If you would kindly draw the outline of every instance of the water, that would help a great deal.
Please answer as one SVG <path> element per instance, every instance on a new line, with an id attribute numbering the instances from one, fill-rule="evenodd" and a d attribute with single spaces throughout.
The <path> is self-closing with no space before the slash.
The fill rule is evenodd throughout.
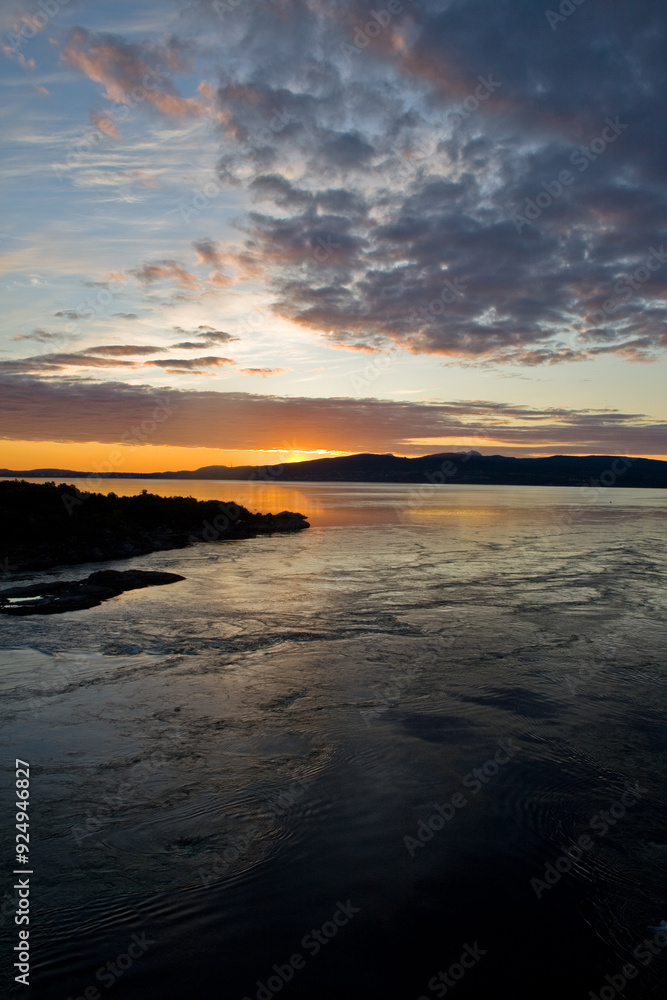
<path id="1" fill-rule="evenodd" d="M 616 489 L 592 503 L 580 489 L 404 486 L 367 484 L 265 484 L 116 480 L 104 487 L 119 493 L 148 491 L 233 500 L 260 511 L 291 509 L 307 513 L 313 526 L 303 533 L 210 544 L 20 579 L 73 579 L 105 566 L 169 570 L 187 577 L 183 583 L 130 592 L 94 608 L 65 615 L 1 619 L 4 857 L 10 859 L 14 757 L 31 762 L 32 982 L 40 999 L 106 996 L 135 1000 L 351 997 L 413 1000 L 447 995 L 541 997 L 665 998 L 667 936 L 655 935 L 667 913 L 665 588 L 665 492 Z M 2 910 L 5 961 L 17 939 L 11 891 Z"/>

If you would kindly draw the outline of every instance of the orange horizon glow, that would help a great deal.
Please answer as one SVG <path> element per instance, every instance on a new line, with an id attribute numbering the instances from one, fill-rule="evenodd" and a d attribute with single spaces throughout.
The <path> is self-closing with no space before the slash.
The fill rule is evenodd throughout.
<path id="1" fill-rule="evenodd" d="M 0 442 L 0 467 L 20 471 L 44 468 L 57 468 L 85 472 L 141 473 L 192 470 L 210 465 L 238 466 L 245 465 L 275 465 L 343 455 L 350 452 L 330 451 L 322 449 L 282 451 L 276 449 L 256 450 L 238 450 L 162 445 L 131 446 L 96 442 L 58 442 L 6 440 Z"/>
<path id="2" fill-rule="evenodd" d="M 94 442 L 83 443 L 5 440 L 0 442 L 0 467 L 18 471 L 46 468 L 58 468 L 81 472 L 143 473 L 187 471 L 210 465 L 238 466 L 247 465 L 276 465 L 355 454 L 351 451 L 330 451 L 323 449 L 311 449 L 280 451 L 276 449 L 256 450 L 238 450 L 162 445 L 131 446 Z M 443 442 L 423 444 L 423 455 L 447 451 L 478 450 L 484 449 L 485 454 L 502 454 L 520 457 L 545 457 L 543 452 L 533 451 L 526 447 L 504 446 L 496 440 L 490 448 L 481 438 L 471 443 L 453 443 L 444 446 Z M 667 455 L 634 455 L 638 457 L 667 461 Z M 549 451 L 550 455 L 568 453 L 554 445 Z M 575 453 L 581 456 L 601 453 L 588 450 Z M 398 457 L 417 457 L 413 454 L 401 456 L 399 451 L 393 453 Z"/>

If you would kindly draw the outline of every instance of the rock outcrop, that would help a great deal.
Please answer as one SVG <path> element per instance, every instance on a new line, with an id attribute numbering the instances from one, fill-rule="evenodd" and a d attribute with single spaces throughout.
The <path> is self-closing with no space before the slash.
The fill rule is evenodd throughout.
<path id="1" fill-rule="evenodd" d="M 72 485 L 51 483 L 37 484 L 18 481 L 0 481 L 0 570 L 9 573 L 53 568 L 57 566 L 131 558 L 155 551 L 177 549 L 199 542 L 239 540 L 273 532 L 297 531 L 310 527 L 303 515 L 286 511 L 274 515 L 255 513 L 231 501 L 199 501 L 191 497 L 166 497 L 150 494 L 145 489 L 140 495 L 122 496 L 80 492 Z"/>
<path id="2" fill-rule="evenodd" d="M 27 586 L 9 588 L 0 592 L 0 614 L 22 616 L 38 614 L 54 614 L 90 608 L 99 605 L 104 601 L 130 590 L 178 582 L 186 579 L 174 573 L 132 570 L 124 571 L 107 570 L 95 572 L 83 580 L 35 584 Z"/>

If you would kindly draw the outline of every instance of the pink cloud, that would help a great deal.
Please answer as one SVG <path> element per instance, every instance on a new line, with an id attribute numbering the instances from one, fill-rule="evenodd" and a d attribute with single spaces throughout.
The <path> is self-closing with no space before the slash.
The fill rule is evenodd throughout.
<path id="1" fill-rule="evenodd" d="M 247 375 L 265 377 L 278 375 L 286 373 L 293 370 L 290 368 L 244 368 L 239 369 L 239 373 Z"/>

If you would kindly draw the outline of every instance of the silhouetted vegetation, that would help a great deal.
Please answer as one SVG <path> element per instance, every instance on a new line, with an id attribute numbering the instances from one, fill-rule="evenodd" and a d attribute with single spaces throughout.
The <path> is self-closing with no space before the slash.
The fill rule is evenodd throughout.
<path id="1" fill-rule="evenodd" d="M 21 479 L 0 481 L 0 563 L 5 574 L 16 570 L 46 568 L 58 565 L 126 558 L 162 549 L 180 548 L 195 542 L 237 539 L 275 531 L 298 530 L 309 526 L 302 515 L 286 512 L 278 514 L 254 514 L 233 502 L 199 501 L 191 497 L 163 497 L 143 491 L 137 496 L 120 497 L 115 494 L 83 493 L 65 483 L 34 484 Z"/>

